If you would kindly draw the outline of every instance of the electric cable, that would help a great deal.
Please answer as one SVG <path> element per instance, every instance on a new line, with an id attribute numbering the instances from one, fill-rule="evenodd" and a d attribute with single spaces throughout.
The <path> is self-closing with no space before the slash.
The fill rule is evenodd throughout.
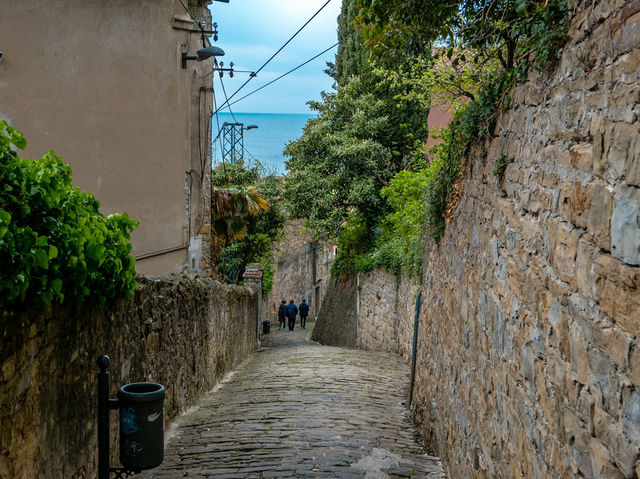
<path id="1" fill-rule="evenodd" d="M 212 87 L 213 93 L 213 101 L 214 113 L 211 114 L 212 118 L 215 114 L 218 131 L 216 138 L 212 142 L 213 145 L 215 145 L 215 142 L 218 141 L 220 145 L 220 149 L 222 162 L 223 166 L 223 171 L 226 177 L 226 167 L 223 153 L 222 148 L 222 140 L 220 137 L 222 131 L 220 127 L 220 124 L 218 112 L 216 105 L 218 104 L 216 95 L 215 91 Z M 217 154 L 216 158 L 212 158 L 212 161 L 217 161 Z"/>
<path id="2" fill-rule="evenodd" d="M 231 111 L 231 106 L 229 103 L 229 99 L 227 95 L 226 89 L 224 85 L 222 74 L 219 78 L 225 99 L 225 103 L 234 121 L 234 122 L 238 123 L 238 122 L 232 110 Z M 215 59 L 214 61 L 214 65 L 217 65 L 217 61 Z"/>
<path id="3" fill-rule="evenodd" d="M 275 79 L 262 86 L 242 97 L 236 100 L 228 106 L 229 107 L 254 94 L 279 80 L 284 77 L 304 66 L 339 45 L 340 42 L 335 43 L 335 44 L 301 64 L 285 73 L 281 75 Z"/>
<path id="4" fill-rule="evenodd" d="M 331 0 L 327 0 L 325 4 L 308 20 L 305 24 L 284 43 L 263 65 L 250 75 L 250 77 L 228 98 L 227 102 L 218 107 L 218 111 L 219 110 L 225 107 L 227 103 L 249 83 L 252 79 L 256 77 L 259 72 L 267 65 L 307 26 L 325 7 L 329 4 Z"/>

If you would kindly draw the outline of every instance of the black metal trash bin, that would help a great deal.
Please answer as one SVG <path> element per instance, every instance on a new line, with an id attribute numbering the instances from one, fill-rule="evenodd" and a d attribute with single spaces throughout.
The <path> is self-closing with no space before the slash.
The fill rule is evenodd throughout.
<path id="1" fill-rule="evenodd" d="M 137 471 L 154 468 L 162 463 L 164 455 L 164 448 L 163 407 L 165 395 L 165 387 L 155 383 L 131 383 L 120 388 L 117 392 L 119 400 L 120 438 L 120 461 L 124 467 Z"/>
<path id="2" fill-rule="evenodd" d="M 268 320 L 266 320 L 262 322 L 263 328 L 263 334 L 269 334 L 270 332 L 270 323 L 272 323 Z"/>

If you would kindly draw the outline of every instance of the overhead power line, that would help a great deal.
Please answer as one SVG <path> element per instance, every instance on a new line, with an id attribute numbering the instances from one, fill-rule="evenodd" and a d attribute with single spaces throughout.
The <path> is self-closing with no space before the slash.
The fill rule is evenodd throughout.
<path id="1" fill-rule="evenodd" d="M 220 76 L 219 80 L 222 88 L 225 99 L 225 103 L 235 123 L 237 121 L 231 109 L 231 104 L 229 104 L 229 99 L 227 95 L 226 88 L 225 88 L 222 76 Z"/>
<path id="2" fill-rule="evenodd" d="M 308 20 L 298 30 L 259 68 L 254 72 L 250 76 L 226 101 L 226 102 L 219 106 L 216 113 L 226 106 L 229 102 L 234 97 L 265 67 L 308 25 L 330 2 L 332 0 L 327 0 L 325 4 Z"/>
<path id="3" fill-rule="evenodd" d="M 301 64 L 285 73 L 281 75 L 275 79 L 251 92 L 229 104 L 231 106 L 254 94 L 279 80 L 309 63 L 339 45 L 339 41 L 333 45 Z"/>

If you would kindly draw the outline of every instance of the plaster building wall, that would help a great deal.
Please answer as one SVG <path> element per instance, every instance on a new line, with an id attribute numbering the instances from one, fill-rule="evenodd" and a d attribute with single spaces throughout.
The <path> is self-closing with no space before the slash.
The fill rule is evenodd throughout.
<path id="1" fill-rule="evenodd" d="M 111 359 L 111 398 L 119 387 L 130 382 L 145 381 L 157 382 L 166 386 L 165 423 L 194 404 L 199 396 L 213 387 L 223 375 L 256 350 L 259 297 L 259 285 L 253 288 L 225 285 L 209 280 L 147 280 L 139 277 L 140 288 L 130 300 L 121 302 L 100 312 L 72 311 L 49 307 L 44 310 L 20 314 L 0 313 L 0 336 L 2 340 L 0 351 L 0 477 L 11 479 L 49 478 L 76 479 L 95 477 L 97 470 L 97 357 L 107 353 Z M 112 465 L 117 465 L 117 413 L 111 413 Z"/>
<path id="2" fill-rule="evenodd" d="M 333 260 L 333 250 L 331 246 L 314 242 L 300 220 L 290 220 L 285 225 L 283 237 L 274 247 L 273 255 L 275 272 L 272 291 L 265 297 L 265 318 L 277 323 L 277 313 L 280 302 L 284 299 L 288 304 L 291 299 L 298 305 L 304 297 L 310 305 L 309 317 L 313 318 L 318 315 L 320 306 L 327 290 L 330 274 L 330 267 Z"/>
<path id="3" fill-rule="evenodd" d="M 197 248 L 204 237 L 207 251 L 206 187 L 201 189 L 208 173 L 209 137 L 207 132 L 212 100 L 211 93 L 199 89 L 208 82 L 198 77 L 211 70 L 211 61 L 189 62 L 187 70 L 181 68 L 181 52 L 193 54 L 201 45 L 199 35 L 189 33 L 195 26 L 177 0 L 114 0 L 107 2 L 95 0 L 0 0 L 0 48 L 4 55 L 0 63 L 0 115 L 24 133 L 29 142 L 24 155 L 35 159 L 52 149 L 73 167 L 74 181 L 81 189 L 91 191 L 100 202 L 104 213 L 125 212 L 141 223 L 131 237 L 138 271 L 148 274 L 179 273 L 187 264 L 188 250 L 201 263 Z M 207 1 L 192 0 L 189 5 L 194 13 L 210 23 Z"/>

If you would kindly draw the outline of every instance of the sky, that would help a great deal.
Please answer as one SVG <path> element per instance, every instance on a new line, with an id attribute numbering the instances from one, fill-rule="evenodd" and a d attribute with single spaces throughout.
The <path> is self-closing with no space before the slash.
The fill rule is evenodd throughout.
<path id="1" fill-rule="evenodd" d="M 275 53 L 327 0 L 231 0 L 227 3 L 215 1 L 210 5 L 213 21 L 218 23 L 219 40 L 213 44 L 225 50 L 225 56 L 218 59 L 227 67 L 230 61 L 234 63 L 234 69 L 255 71 Z M 324 71 L 327 62 L 335 59 L 336 47 L 300 69 L 232 106 L 233 112 L 258 113 L 311 113 L 305 102 L 311 100 L 320 100 L 320 91 L 330 91 L 333 81 Z M 341 0 L 331 0 L 327 6 L 254 78 L 233 98 L 232 102 L 303 63 L 337 42 L 337 17 L 340 12 Z M 229 98 L 249 77 L 249 73 L 237 73 L 231 79 L 226 72 L 222 80 Z M 224 98 L 219 78 L 216 74 L 214 89 L 219 100 Z"/>

